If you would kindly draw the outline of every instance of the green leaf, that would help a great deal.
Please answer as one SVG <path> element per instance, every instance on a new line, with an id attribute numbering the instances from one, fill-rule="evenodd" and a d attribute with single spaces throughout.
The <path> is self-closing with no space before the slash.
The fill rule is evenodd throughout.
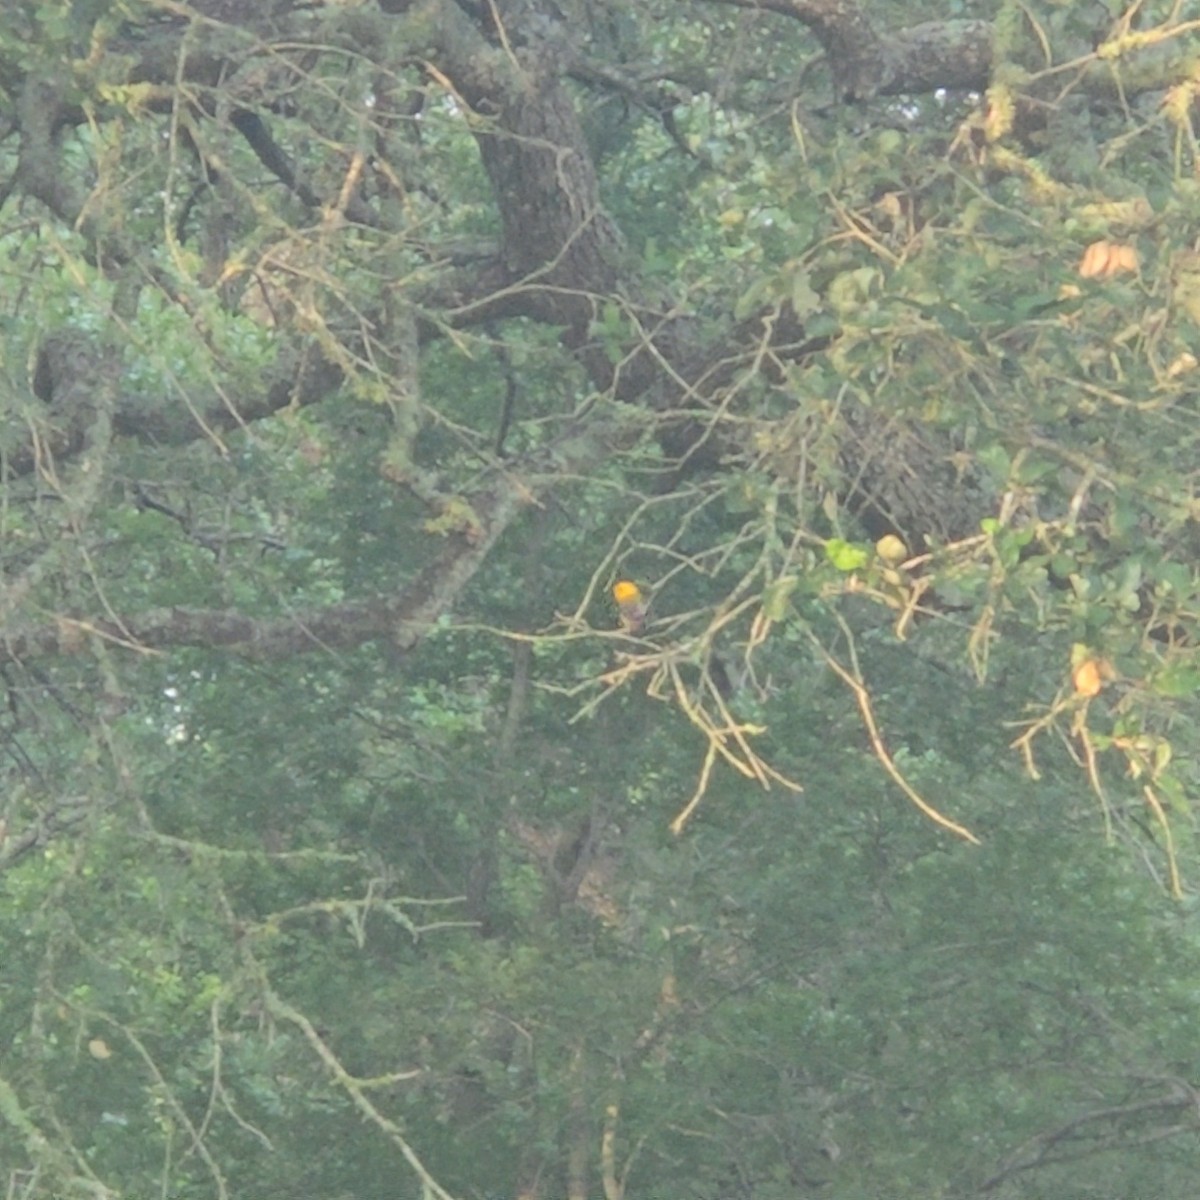
<path id="1" fill-rule="evenodd" d="M 1011 474 L 1012 460 L 1008 450 L 999 441 L 979 447 L 976 452 L 977 459 L 988 471 L 998 483 L 1006 482 Z"/>
<path id="2" fill-rule="evenodd" d="M 1200 690 L 1200 668 L 1183 662 L 1168 663 L 1167 665 L 1151 676 L 1149 683 L 1152 690 L 1160 696 L 1177 697 L 1189 696 Z"/>
<path id="3" fill-rule="evenodd" d="M 792 274 L 790 297 L 792 307 L 797 317 L 803 319 L 807 317 L 819 309 L 822 303 L 820 297 L 814 290 L 811 284 L 811 278 L 808 271 L 803 269 L 796 269 Z"/>
<path id="4" fill-rule="evenodd" d="M 862 569 L 871 559 L 871 549 L 860 544 L 853 544 L 837 538 L 826 541 L 824 549 L 826 557 L 838 570 L 847 573 Z"/>

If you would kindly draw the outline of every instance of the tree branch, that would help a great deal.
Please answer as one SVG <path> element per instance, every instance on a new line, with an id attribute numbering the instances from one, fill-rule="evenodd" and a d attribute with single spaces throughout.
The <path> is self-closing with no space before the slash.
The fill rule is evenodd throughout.
<path id="1" fill-rule="evenodd" d="M 979 1193 L 992 1191 L 1007 1179 L 1021 1173 L 1051 1164 L 1075 1161 L 1098 1154 L 1119 1151 L 1124 1146 L 1195 1132 L 1195 1120 L 1158 1128 L 1136 1136 L 1123 1136 L 1120 1127 L 1132 1118 L 1141 1118 L 1150 1114 L 1182 1115 L 1196 1110 L 1197 1096 L 1195 1089 L 1182 1081 L 1171 1081 L 1165 1095 L 1087 1112 L 1037 1136 L 1005 1166 L 979 1185 Z M 1116 1125 L 1111 1137 L 1103 1139 L 1095 1132 L 1082 1132 L 1101 1123 Z M 1062 1143 L 1086 1138 L 1088 1142 L 1074 1151 L 1054 1150 Z"/>
<path id="2" fill-rule="evenodd" d="M 709 0 L 713 3 L 785 16 L 809 27 L 827 54 L 839 100 L 858 101 L 877 95 L 916 94 L 940 88 L 983 90 L 988 85 L 992 62 L 992 23 L 985 20 L 953 20 L 929 22 L 888 34 L 881 33 L 856 0 Z"/>
<path id="3" fill-rule="evenodd" d="M 314 651 L 347 650 L 380 638 L 389 638 L 402 654 L 414 650 L 486 560 L 499 538 L 527 506 L 556 481 L 593 470 L 607 455 L 606 439 L 594 430 L 575 430 L 566 450 L 548 451 L 539 464 L 527 463 L 525 473 L 508 470 L 496 483 L 468 498 L 463 508 L 471 515 L 470 527 L 450 537 L 445 549 L 406 585 L 393 593 L 300 612 L 284 617 L 252 617 L 230 611 L 179 607 L 151 610 L 114 619 L 84 618 L 61 614 L 42 624 L 10 625 L 0 643 L 0 665 L 43 657 L 74 654 L 86 650 L 91 639 L 99 639 L 113 647 L 143 653 L 190 645 L 230 651 L 261 659 L 276 659 Z"/>

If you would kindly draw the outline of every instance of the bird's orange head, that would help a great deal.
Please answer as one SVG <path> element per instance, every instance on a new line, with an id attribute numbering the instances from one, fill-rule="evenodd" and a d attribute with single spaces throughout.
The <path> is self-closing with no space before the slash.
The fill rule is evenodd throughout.
<path id="1" fill-rule="evenodd" d="M 621 607 L 633 606 L 641 603 L 643 599 L 641 590 L 636 583 L 629 580 L 619 580 L 612 586 L 612 594 L 617 605 Z"/>

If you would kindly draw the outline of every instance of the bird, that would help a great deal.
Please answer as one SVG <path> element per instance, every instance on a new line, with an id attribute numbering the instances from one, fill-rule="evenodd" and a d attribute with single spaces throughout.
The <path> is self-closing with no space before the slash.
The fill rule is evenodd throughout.
<path id="1" fill-rule="evenodd" d="M 617 606 L 620 626 L 627 634 L 640 635 L 645 628 L 648 609 L 648 603 L 640 587 L 630 580 L 621 579 L 614 583 L 611 590 L 613 598 Z"/>

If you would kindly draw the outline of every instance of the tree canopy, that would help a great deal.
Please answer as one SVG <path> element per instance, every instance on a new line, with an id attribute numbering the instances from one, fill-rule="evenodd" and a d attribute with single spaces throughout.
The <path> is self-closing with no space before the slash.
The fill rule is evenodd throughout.
<path id="1" fill-rule="evenodd" d="M 0 682 L 0 902 L 0 1155 L 7 1195 L 567 1200 L 1191 1196 L 1200 1159 L 1194 1036 L 1200 763 L 1200 21 L 1178 0 L 964 0 L 918 7 L 882 0 L 19 0 L 0 10 Z"/>

